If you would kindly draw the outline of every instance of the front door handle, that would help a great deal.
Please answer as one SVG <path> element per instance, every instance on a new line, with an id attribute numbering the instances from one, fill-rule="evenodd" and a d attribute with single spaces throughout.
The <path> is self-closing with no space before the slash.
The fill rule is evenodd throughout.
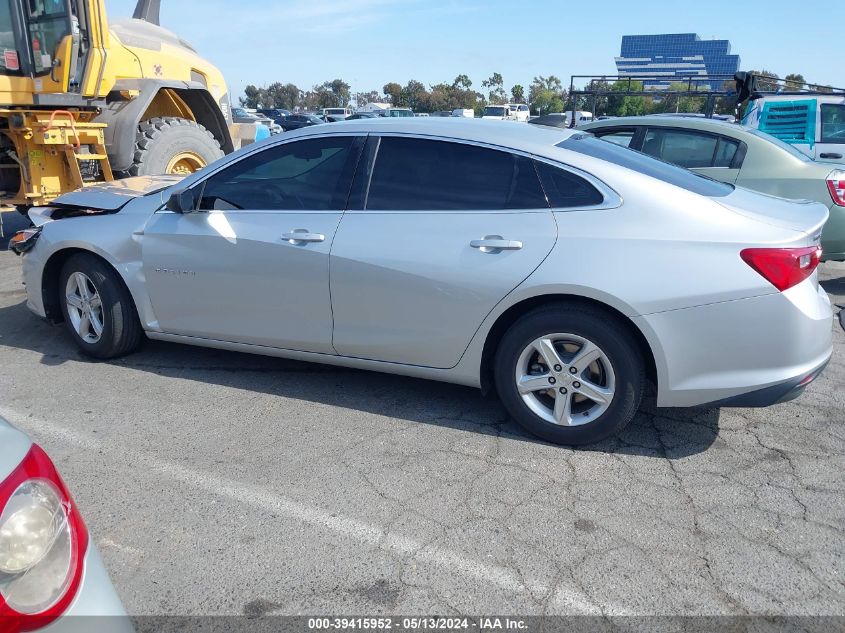
<path id="1" fill-rule="evenodd" d="M 482 239 L 470 241 L 470 246 L 478 249 L 482 252 L 494 254 L 499 253 L 505 250 L 520 250 L 523 246 L 523 242 L 514 240 L 508 240 L 499 235 L 488 235 Z"/>
<path id="2" fill-rule="evenodd" d="M 836 153 L 821 153 L 819 158 L 828 159 L 842 159 L 842 154 Z"/>
<path id="3" fill-rule="evenodd" d="M 283 233 L 281 237 L 292 244 L 299 244 L 319 242 L 323 242 L 325 239 L 325 235 L 317 233 L 312 233 L 305 229 L 296 229 L 291 232 Z"/>

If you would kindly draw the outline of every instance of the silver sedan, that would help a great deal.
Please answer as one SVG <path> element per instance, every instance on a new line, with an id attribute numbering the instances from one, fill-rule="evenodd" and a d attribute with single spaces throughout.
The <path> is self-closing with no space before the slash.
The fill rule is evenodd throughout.
<path id="1" fill-rule="evenodd" d="M 0 631 L 35 631 L 44 628 L 52 633 L 81 633 L 98 629 L 121 633 L 132 633 L 133 627 L 114 589 L 77 506 L 49 457 L 23 433 L 0 418 Z"/>
<path id="2" fill-rule="evenodd" d="M 763 406 L 794 397 L 823 369 L 832 352 L 832 309 L 817 279 L 820 234 L 829 212 L 822 204 L 785 201 L 720 183 L 579 132 L 454 119 L 353 121 L 305 129 L 249 147 L 178 183 L 170 177 L 127 180 L 74 192 L 30 214 L 39 227 L 17 237 L 30 308 L 38 315 L 66 324 L 70 337 L 90 356 L 107 359 L 134 351 L 148 338 L 396 373 L 495 390 L 515 420 L 542 439 L 567 444 L 591 443 L 620 431 L 635 415 L 647 381 L 655 384 L 658 406 Z"/>

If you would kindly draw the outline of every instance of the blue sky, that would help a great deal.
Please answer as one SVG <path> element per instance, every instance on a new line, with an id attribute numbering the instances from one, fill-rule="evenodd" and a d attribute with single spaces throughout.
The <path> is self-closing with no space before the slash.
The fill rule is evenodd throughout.
<path id="1" fill-rule="evenodd" d="M 571 74 L 615 74 L 614 60 L 624 34 L 697 32 L 703 38 L 730 39 L 733 53 L 741 55 L 743 69 L 764 67 L 782 76 L 791 72 L 802 72 L 808 81 L 839 86 L 845 85 L 842 42 L 842 19 L 834 19 L 831 1 L 802 0 L 800 16 L 796 15 L 794 2 L 783 0 L 694 0 L 685 2 L 535 0 L 162 0 L 162 25 L 177 32 L 223 71 L 236 98 L 247 84 L 265 85 L 275 81 L 292 82 L 303 88 L 338 77 L 350 83 L 353 91 L 378 90 L 389 81 L 404 83 L 413 78 L 428 84 L 453 80 L 458 73 L 468 74 L 479 91 L 481 81 L 495 72 L 502 73 L 507 88 L 517 83 L 527 86 L 535 75 L 558 75 L 567 85 Z M 136 0 L 105 0 L 111 18 L 130 16 Z"/>

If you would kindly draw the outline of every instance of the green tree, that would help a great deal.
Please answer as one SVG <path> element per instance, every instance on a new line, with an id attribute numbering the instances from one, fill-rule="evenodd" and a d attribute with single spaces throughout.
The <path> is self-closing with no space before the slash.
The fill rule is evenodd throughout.
<path id="1" fill-rule="evenodd" d="M 793 73 L 785 75 L 786 87 L 787 90 L 795 91 L 804 88 L 806 81 L 803 75 L 798 73 Z"/>
<path id="2" fill-rule="evenodd" d="M 751 71 L 758 76 L 757 83 L 757 89 L 763 91 L 775 91 L 778 89 L 778 85 L 777 81 L 772 81 L 780 79 L 778 75 L 772 72 L 765 70 L 758 71 Z"/>
<path id="3" fill-rule="evenodd" d="M 540 115 L 552 112 L 559 112 L 563 111 L 566 98 L 566 93 L 563 88 L 561 81 L 554 74 L 547 77 L 541 76 L 535 77 L 529 87 L 528 100 L 532 108 Z"/>
<path id="4" fill-rule="evenodd" d="M 489 90 L 488 94 L 489 102 L 492 104 L 504 104 L 507 100 L 507 94 L 504 88 L 503 79 L 502 75 L 497 72 L 490 77 L 482 82 L 481 86 Z"/>
<path id="5" fill-rule="evenodd" d="M 459 90 L 465 91 L 469 90 L 472 86 L 472 82 L 469 77 L 465 74 L 459 74 L 453 82 L 452 87 Z"/>
<path id="6" fill-rule="evenodd" d="M 390 82 L 383 87 L 383 93 L 388 97 L 391 104 L 396 107 L 404 105 L 402 98 L 402 89 L 401 85 L 395 82 Z"/>
<path id="7" fill-rule="evenodd" d="M 651 97 L 628 95 L 614 95 L 611 93 L 620 93 L 628 91 L 636 92 L 640 92 L 644 91 L 644 86 L 642 81 L 628 81 L 616 81 L 610 88 L 610 92 L 607 99 L 607 109 L 606 114 L 610 116 L 632 116 L 648 114 L 652 109 L 652 101 Z"/>
<path id="8" fill-rule="evenodd" d="M 263 102 L 267 99 L 266 89 L 255 86 L 250 84 L 245 87 L 244 92 L 244 96 L 239 98 L 240 106 L 248 108 L 255 108 L 262 107 Z"/>
<path id="9" fill-rule="evenodd" d="M 354 96 L 356 107 L 360 108 L 370 103 L 376 103 L 382 101 L 383 97 L 375 89 L 367 92 L 357 92 Z"/>
<path id="10" fill-rule="evenodd" d="M 429 99 L 429 93 L 421 82 L 411 79 L 401 91 L 403 103 L 415 111 L 428 111 Z"/>
<path id="11" fill-rule="evenodd" d="M 511 94 L 512 98 L 515 103 L 523 103 L 525 100 L 524 87 L 519 84 L 513 86 L 511 90 Z"/>
<path id="12" fill-rule="evenodd" d="M 268 102 L 264 103 L 265 107 L 281 108 L 285 109 L 292 110 L 300 106 L 302 98 L 302 92 L 296 85 L 291 83 L 284 84 L 276 82 L 267 87 L 266 92 Z"/>

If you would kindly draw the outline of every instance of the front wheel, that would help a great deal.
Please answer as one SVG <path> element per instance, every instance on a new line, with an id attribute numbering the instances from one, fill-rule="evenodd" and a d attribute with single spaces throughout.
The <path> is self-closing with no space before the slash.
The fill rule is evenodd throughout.
<path id="1" fill-rule="evenodd" d="M 522 317 L 507 331 L 500 344 L 495 359 L 495 381 L 500 398 L 514 419 L 529 432 L 553 443 L 568 445 L 590 444 L 617 433 L 632 420 L 640 404 L 645 381 L 643 357 L 627 327 L 615 317 L 594 308 L 558 305 L 536 310 Z"/>
<path id="2" fill-rule="evenodd" d="M 114 269 L 95 255 L 80 253 L 70 257 L 62 268 L 60 283 L 60 301 L 66 326 L 75 343 L 84 354 L 99 359 L 109 359 L 130 353 L 139 347 L 143 339 L 143 332 L 131 297 L 128 290 Z"/>

